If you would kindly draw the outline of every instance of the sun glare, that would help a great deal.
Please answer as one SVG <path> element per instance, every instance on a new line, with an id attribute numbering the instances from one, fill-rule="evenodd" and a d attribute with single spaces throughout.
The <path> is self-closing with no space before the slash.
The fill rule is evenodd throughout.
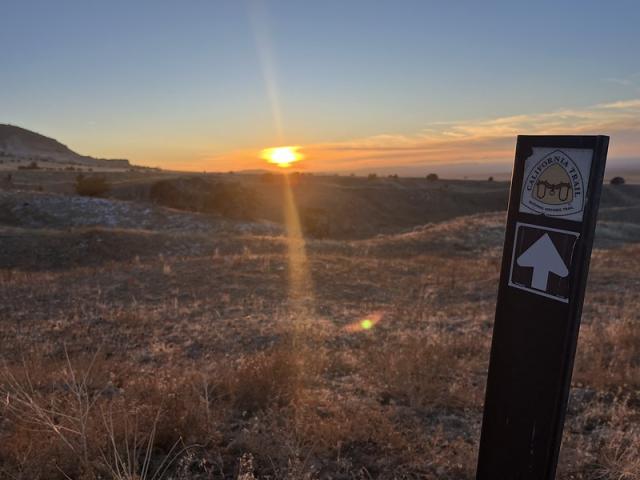
<path id="1" fill-rule="evenodd" d="M 290 167 L 292 164 L 302 159 L 302 155 L 297 150 L 301 147 L 293 146 L 285 146 L 281 147 L 263 149 L 261 157 L 269 162 L 282 168 Z"/>

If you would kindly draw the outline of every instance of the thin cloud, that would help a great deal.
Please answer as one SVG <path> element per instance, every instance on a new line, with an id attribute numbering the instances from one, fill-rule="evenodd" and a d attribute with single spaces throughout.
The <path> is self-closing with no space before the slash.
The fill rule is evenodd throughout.
<path id="1" fill-rule="evenodd" d="M 626 87 L 633 87 L 640 88 L 640 72 L 637 72 L 624 77 L 609 77 L 604 79 L 605 82 L 614 83 L 614 84 Z"/>
<path id="2" fill-rule="evenodd" d="M 630 100 L 620 101 L 609 103 L 601 104 L 596 107 L 607 109 L 622 109 L 624 110 L 629 109 L 631 110 L 636 109 L 640 109 L 640 99 L 634 99 Z"/>

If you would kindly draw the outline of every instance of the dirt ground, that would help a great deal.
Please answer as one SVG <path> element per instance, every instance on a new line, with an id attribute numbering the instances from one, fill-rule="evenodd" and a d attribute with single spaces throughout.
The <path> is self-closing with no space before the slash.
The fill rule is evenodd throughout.
<path id="1" fill-rule="evenodd" d="M 0 264 L 0 350 L 4 364 L 0 384 L 0 477 L 17 479 L 278 478 L 368 479 L 373 478 L 474 479 L 505 213 L 478 213 L 365 239 L 306 239 L 307 267 L 312 283 L 301 298 L 293 298 L 286 232 L 278 223 L 242 221 L 136 203 L 14 191 L 1 195 Z M 611 217 L 603 221 L 593 258 L 559 470 L 559 479 L 640 479 L 640 313 L 640 243 L 635 224 Z"/>

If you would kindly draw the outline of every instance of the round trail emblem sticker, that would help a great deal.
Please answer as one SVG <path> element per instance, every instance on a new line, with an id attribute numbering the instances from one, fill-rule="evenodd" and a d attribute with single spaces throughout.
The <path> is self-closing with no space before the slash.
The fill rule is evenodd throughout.
<path id="1" fill-rule="evenodd" d="M 554 164 L 545 169 L 535 181 L 535 187 L 533 195 L 536 200 L 547 205 L 558 205 L 570 203 L 574 199 L 573 190 L 573 186 L 566 170 L 557 164 Z"/>
<path id="2" fill-rule="evenodd" d="M 584 179 L 580 169 L 568 154 L 560 150 L 556 150 L 539 159 L 527 169 L 522 192 L 522 205 L 530 211 L 548 216 L 563 217 L 571 216 L 575 218 L 578 213 L 580 219 L 584 204 Z"/>

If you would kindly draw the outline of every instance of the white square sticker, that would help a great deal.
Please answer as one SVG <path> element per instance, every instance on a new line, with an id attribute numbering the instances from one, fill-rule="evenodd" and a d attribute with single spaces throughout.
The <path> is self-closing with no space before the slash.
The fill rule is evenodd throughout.
<path id="1" fill-rule="evenodd" d="M 570 271 L 572 267 L 574 249 L 580 233 L 518 222 L 516 226 L 509 279 L 509 286 L 523 290 L 565 303 L 569 302 L 570 288 Z"/>

